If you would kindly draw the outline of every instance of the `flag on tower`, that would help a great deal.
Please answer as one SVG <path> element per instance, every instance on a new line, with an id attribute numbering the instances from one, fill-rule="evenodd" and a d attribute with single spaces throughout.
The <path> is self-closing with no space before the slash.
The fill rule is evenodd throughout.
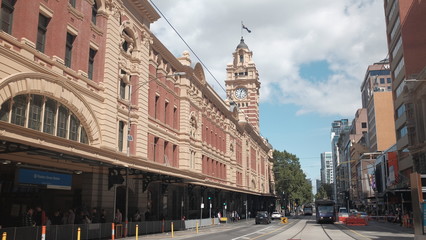
<path id="1" fill-rule="evenodd" d="M 250 31 L 244 24 L 242 24 L 242 28 L 246 30 L 247 30 L 248 33 L 251 33 L 251 29 Z"/>

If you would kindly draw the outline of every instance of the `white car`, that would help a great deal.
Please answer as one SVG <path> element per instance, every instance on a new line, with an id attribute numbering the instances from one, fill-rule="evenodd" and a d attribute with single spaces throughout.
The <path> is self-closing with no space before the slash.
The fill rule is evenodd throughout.
<path id="1" fill-rule="evenodd" d="M 271 219 L 280 219 L 282 216 L 283 215 L 279 212 L 273 212 L 271 215 Z"/>
<path id="2" fill-rule="evenodd" d="M 339 210 L 339 217 L 343 217 L 345 218 L 349 217 L 349 215 L 348 211 L 346 207 L 340 207 Z"/>

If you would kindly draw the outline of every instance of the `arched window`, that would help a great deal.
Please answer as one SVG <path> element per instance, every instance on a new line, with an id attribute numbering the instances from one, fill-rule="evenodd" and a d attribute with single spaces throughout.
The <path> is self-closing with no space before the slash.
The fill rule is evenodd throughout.
<path id="1" fill-rule="evenodd" d="M 43 132 L 51 134 L 55 133 L 54 132 L 55 126 L 56 112 L 57 106 L 56 101 L 55 101 L 51 99 L 47 99 L 47 100 L 45 103 L 44 121 L 44 125 Z"/>
<path id="2" fill-rule="evenodd" d="M 89 143 L 87 134 L 79 119 L 65 106 L 54 100 L 44 96 L 32 94 L 28 95 L 19 95 L 7 100 L 1 105 L 0 112 L 0 121 L 7 122 L 29 128 L 60 137 L 87 144 Z"/>
<path id="3" fill-rule="evenodd" d="M 15 97 L 12 102 L 13 102 L 12 109 L 12 116 L 11 123 L 22 126 L 25 126 L 26 116 L 26 110 L 27 100 L 27 96 L 23 95 L 22 95 Z"/>
<path id="4" fill-rule="evenodd" d="M 30 101 L 30 105 L 29 118 L 28 127 L 32 129 L 40 131 L 41 129 L 42 124 L 41 123 L 41 116 L 43 104 L 43 97 L 39 95 L 33 95 L 32 97 L 32 101 Z"/>

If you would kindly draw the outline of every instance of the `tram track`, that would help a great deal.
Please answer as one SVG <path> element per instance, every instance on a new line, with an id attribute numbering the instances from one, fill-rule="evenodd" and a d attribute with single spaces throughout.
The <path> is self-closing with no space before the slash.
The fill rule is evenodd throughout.
<path id="1" fill-rule="evenodd" d="M 343 233 L 352 239 L 356 240 L 359 239 L 355 237 L 347 231 L 352 231 L 356 234 L 359 234 L 355 232 L 354 231 L 349 229 L 350 228 L 343 227 L 336 224 L 334 224 L 332 225 L 336 227 L 336 229 L 341 230 L 339 231 Z M 341 237 L 335 238 L 334 238 L 331 236 L 330 235 L 324 227 L 324 224 L 321 224 L 322 229 L 327 236 L 330 240 L 339 240 L 340 238 Z M 370 239 L 366 237 L 361 235 L 364 239 Z"/>
<path id="2" fill-rule="evenodd" d="M 303 226 L 295 235 L 290 238 L 290 239 L 294 239 L 299 235 L 301 235 L 308 224 L 308 220 L 307 222 L 306 220 Z M 300 222 L 300 219 L 299 220 Z"/>
<path id="3" fill-rule="evenodd" d="M 322 229 L 323 231 L 330 240 L 333 240 L 333 238 L 329 235 L 324 227 L 324 224 L 321 224 Z"/>

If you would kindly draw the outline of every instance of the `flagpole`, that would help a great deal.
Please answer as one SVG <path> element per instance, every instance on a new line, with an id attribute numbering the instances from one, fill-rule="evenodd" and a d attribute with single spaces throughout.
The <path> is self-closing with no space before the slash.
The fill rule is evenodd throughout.
<path id="1" fill-rule="evenodd" d="M 241 37 L 243 37 L 243 21 L 241 21 Z"/>

